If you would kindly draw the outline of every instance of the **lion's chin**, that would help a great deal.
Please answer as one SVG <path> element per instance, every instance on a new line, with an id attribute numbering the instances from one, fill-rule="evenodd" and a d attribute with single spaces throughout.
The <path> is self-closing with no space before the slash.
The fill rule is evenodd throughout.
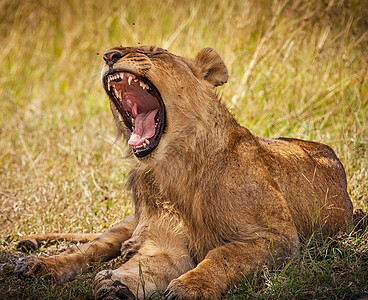
<path id="1" fill-rule="evenodd" d="M 146 78 L 127 72 L 120 71 L 111 73 L 105 75 L 103 79 L 105 90 L 116 109 L 117 114 L 128 130 L 130 137 L 127 142 L 136 157 L 144 157 L 151 153 L 158 145 L 162 136 L 165 126 L 165 108 L 159 92 L 153 84 Z"/>

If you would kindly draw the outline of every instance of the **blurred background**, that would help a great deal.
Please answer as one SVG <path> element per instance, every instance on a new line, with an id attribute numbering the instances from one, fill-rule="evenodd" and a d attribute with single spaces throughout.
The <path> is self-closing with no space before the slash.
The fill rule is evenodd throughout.
<path id="1" fill-rule="evenodd" d="M 101 232 L 132 212 L 129 193 L 124 190 L 129 165 L 122 156 L 123 143 L 116 140 L 116 133 L 108 103 L 100 82 L 100 72 L 103 62 L 102 55 L 106 49 L 115 46 L 157 45 L 177 55 L 193 58 L 202 47 L 212 47 L 220 54 L 228 68 L 230 76 L 228 83 L 218 90 L 224 102 L 240 123 L 257 135 L 267 137 L 293 137 L 326 143 L 334 149 L 346 168 L 350 195 L 356 208 L 368 209 L 368 6 L 366 0 L 284 1 L 257 0 L 169 1 L 156 0 L 146 1 L 79 1 L 75 0 L 55 1 L 0 0 L 0 236 L 3 253 L 10 253 L 16 236 L 47 232 Z"/>

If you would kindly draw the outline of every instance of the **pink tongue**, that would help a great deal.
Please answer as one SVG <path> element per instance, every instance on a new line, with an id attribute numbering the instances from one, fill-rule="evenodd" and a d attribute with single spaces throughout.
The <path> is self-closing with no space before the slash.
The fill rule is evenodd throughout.
<path id="1" fill-rule="evenodd" d="M 158 113 L 158 108 L 154 110 L 147 113 L 148 114 L 142 113 L 135 117 L 135 128 L 131 135 L 130 140 L 129 138 L 128 144 L 131 146 L 139 146 L 143 144 L 145 140 L 151 138 L 155 133 L 155 118 L 157 111 Z"/>

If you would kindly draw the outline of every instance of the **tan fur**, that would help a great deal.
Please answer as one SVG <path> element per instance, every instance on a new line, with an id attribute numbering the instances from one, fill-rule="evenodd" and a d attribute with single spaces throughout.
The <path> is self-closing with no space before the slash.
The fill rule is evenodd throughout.
<path id="1" fill-rule="evenodd" d="M 256 137 L 239 125 L 217 97 L 213 87 L 227 82 L 227 69 L 214 49 L 202 49 L 194 60 L 182 58 L 156 47 L 123 48 L 117 47 L 107 51 L 117 51 L 122 55 L 118 61 L 102 69 L 103 76 L 110 70 L 121 70 L 145 77 L 152 82 L 161 94 L 166 110 L 166 128 L 158 147 L 146 157 L 132 159 L 133 168 L 130 174 L 129 187 L 132 191 L 136 210 L 135 214 L 86 245 L 55 257 L 32 258 L 19 264 L 18 271 L 26 275 L 32 273 L 43 274 L 49 272 L 51 276 L 60 282 L 71 279 L 93 261 L 102 261 L 118 255 L 121 248 L 125 263 L 116 270 L 99 272 L 95 281 L 95 299 L 127 299 L 161 294 L 165 291 L 166 299 L 177 299 L 218 298 L 241 279 L 243 273 L 249 274 L 273 256 L 283 257 L 296 250 L 300 241 L 313 233 L 332 234 L 348 228 L 352 220 L 352 205 L 346 190 L 347 186 L 344 169 L 332 149 L 323 144 L 292 139 L 264 139 Z M 119 131 L 127 140 L 130 136 L 112 102 L 111 107 Z"/>
<path id="2" fill-rule="evenodd" d="M 44 242 L 48 243 L 52 242 L 63 241 L 70 241 L 80 243 L 84 243 L 89 242 L 93 240 L 98 237 L 99 233 L 93 234 L 81 234 L 75 233 L 77 234 L 71 233 L 54 233 L 50 234 L 41 234 L 22 237 L 22 241 L 18 243 L 17 248 L 19 250 L 26 252 L 30 250 L 35 250 L 39 248 L 41 243 Z"/>

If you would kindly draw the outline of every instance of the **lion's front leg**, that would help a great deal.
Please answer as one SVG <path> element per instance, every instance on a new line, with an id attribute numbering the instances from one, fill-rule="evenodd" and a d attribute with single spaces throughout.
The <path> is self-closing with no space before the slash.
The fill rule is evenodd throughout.
<path id="1" fill-rule="evenodd" d="M 172 280 L 165 293 L 165 299 L 220 299 L 222 294 L 226 293 L 232 286 L 240 281 L 244 274 L 249 274 L 254 271 L 257 267 L 267 262 L 267 261 L 273 253 L 281 254 L 284 250 L 276 245 L 270 246 L 274 241 L 259 238 L 242 242 L 236 242 L 227 244 L 210 251 L 204 260 L 197 265 L 198 266 L 176 279 Z M 297 239 L 291 243 L 297 244 Z"/>
<path id="2" fill-rule="evenodd" d="M 106 270 L 97 274 L 94 284 L 95 299 L 142 299 L 162 296 L 171 280 L 190 270 L 193 266 L 192 260 L 184 244 L 179 247 L 170 247 L 169 242 L 167 245 L 151 241 L 145 241 L 137 253 L 118 269 L 114 270 Z"/>
<path id="3" fill-rule="evenodd" d="M 62 283 L 74 279 L 76 275 L 80 274 L 87 268 L 90 263 L 104 261 L 117 257 L 120 253 L 120 249 L 123 242 L 131 237 L 136 225 L 136 221 L 134 215 L 131 215 L 124 220 L 113 227 L 109 230 L 99 236 L 91 242 L 82 245 L 78 247 L 74 247 L 58 255 L 47 257 L 39 257 L 31 256 L 20 259 L 16 267 L 16 271 L 21 275 L 28 276 L 34 275 L 39 276 L 47 275 L 57 283 Z"/>

